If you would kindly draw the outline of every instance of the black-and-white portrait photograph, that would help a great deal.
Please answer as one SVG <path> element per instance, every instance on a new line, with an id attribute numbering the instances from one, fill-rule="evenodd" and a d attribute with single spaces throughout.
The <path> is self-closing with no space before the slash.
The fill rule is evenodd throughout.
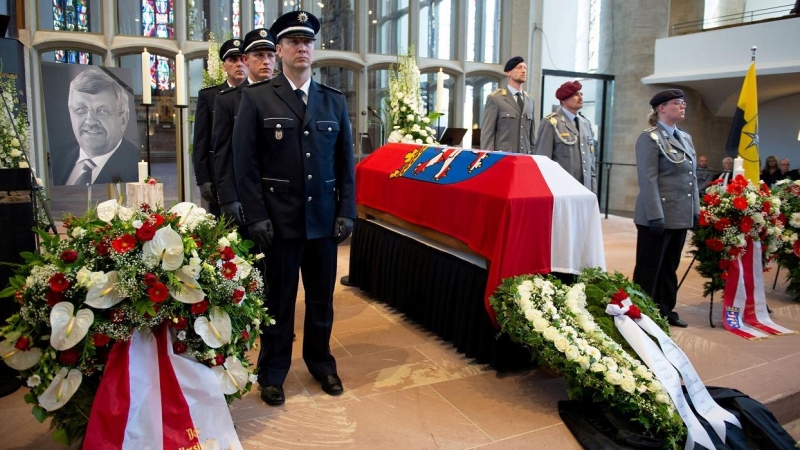
<path id="1" fill-rule="evenodd" d="M 50 158 L 53 186 L 78 186 L 122 182 L 134 182 L 138 180 L 137 162 L 139 158 L 139 139 L 136 125 L 134 99 L 131 89 L 132 81 L 130 69 L 51 63 L 44 62 L 42 66 L 42 72 Z"/>

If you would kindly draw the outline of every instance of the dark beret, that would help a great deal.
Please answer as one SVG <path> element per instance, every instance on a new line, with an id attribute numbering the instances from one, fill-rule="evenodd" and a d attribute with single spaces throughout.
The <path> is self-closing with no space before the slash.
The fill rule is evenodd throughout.
<path id="1" fill-rule="evenodd" d="M 242 55 L 241 45 L 241 41 L 238 39 L 231 39 L 226 41 L 220 46 L 219 53 L 220 60 L 223 61 L 228 57 L 237 57 Z"/>
<path id="2" fill-rule="evenodd" d="M 258 28 L 246 33 L 243 46 L 243 51 L 245 54 L 251 51 L 260 50 L 268 50 L 275 51 L 275 40 L 269 30 L 262 28 Z"/>
<path id="3" fill-rule="evenodd" d="M 666 89 L 668 90 L 663 90 L 655 94 L 651 99 L 649 103 L 651 107 L 656 108 L 657 106 L 676 98 L 684 98 L 684 92 L 679 89 Z"/>
<path id="4" fill-rule="evenodd" d="M 270 29 L 277 42 L 284 37 L 299 37 L 311 39 L 313 40 L 320 29 L 320 23 L 317 17 L 306 11 L 293 11 L 280 16 L 272 25 Z"/>
<path id="5" fill-rule="evenodd" d="M 515 56 L 508 60 L 504 68 L 504 72 L 508 72 L 512 70 L 518 65 L 523 62 L 524 62 L 524 59 L 520 56 Z"/>
<path id="6" fill-rule="evenodd" d="M 555 94 L 556 98 L 561 101 L 565 100 L 569 98 L 582 89 L 582 84 L 577 81 L 569 81 L 562 84 L 557 90 Z"/>

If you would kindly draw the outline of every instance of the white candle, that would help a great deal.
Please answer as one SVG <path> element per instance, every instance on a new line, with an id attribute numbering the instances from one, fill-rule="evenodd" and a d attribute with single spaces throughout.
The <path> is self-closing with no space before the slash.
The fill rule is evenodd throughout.
<path id="1" fill-rule="evenodd" d="M 145 49 L 141 56 L 141 60 L 142 88 L 143 89 L 142 96 L 142 104 L 152 104 L 151 94 L 150 73 L 150 53 Z"/>
<path id="2" fill-rule="evenodd" d="M 185 82 L 184 77 L 185 73 L 185 67 L 184 56 L 180 50 L 176 57 L 176 105 L 183 106 L 187 105 L 186 101 Z"/>
<path id="3" fill-rule="evenodd" d="M 742 176 L 745 173 L 743 165 L 744 161 L 742 157 L 738 157 L 734 159 L 734 168 L 733 173 L 734 177 L 741 174 Z"/>
<path id="4" fill-rule="evenodd" d="M 159 120 L 159 113 L 157 113 L 155 114 L 156 118 L 156 124 L 158 125 L 160 123 Z"/>
<path id="5" fill-rule="evenodd" d="M 148 164 L 142 160 L 142 161 L 138 163 L 138 173 L 139 183 L 144 183 L 148 175 Z"/>
<path id="6" fill-rule="evenodd" d="M 444 79 L 445 75 L 441 67 L 437 77 L 436 107 L 436 112 L 443 113 L 446 111 L 445 103 L 444 98 Z"/>

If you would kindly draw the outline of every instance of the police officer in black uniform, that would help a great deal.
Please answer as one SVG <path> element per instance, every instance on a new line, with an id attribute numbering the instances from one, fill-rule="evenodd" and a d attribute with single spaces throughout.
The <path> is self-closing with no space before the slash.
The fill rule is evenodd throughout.
<path id="1" fill-rule="evenodd" d="M 267 29 L 260 28 L 251 31 L 246 34 L 243 44 L 244 59 L 247 65 L 248 77 L 239 86 L 230 88 L 225 90 L 217 96 L 214 112 L 213 129 L 214 171 L 217 178 L 217 193 L 222 213 L 228 217 L 233 218 L 240 227 L 244 225 L 240 210 L 241 206 L 236 186 L 233 164 L 233 152 L 231 147 L 234 121 L 241 99 L 241 93 L 244 87 L 254 83 L 265 81 L 271 79 L 275 63 L 275 48 L 274 39 Z M 249 238 L 249 234 L 243 228 L 242 232 L 245 238 Z"/>
<path id="2" fill-rule="evenodd" d="M 219 85 L 201 89 L 198 93 L 198 100 L 195 115 L 195 122 L 192 158 L 195 172 L 196 182 L 200 189 L 202 198 L 209 203 L 209 210 L 212 214 L 219 215 L 220 210 L 216 193 L 216 180 L 214 172 L 214 163 L 212 143 L 213 112 L 216 96 L 225 89 L 237 86 L 243 82 L 247 75 L 244 64 L 242 60 L 241 43 L 240 39 L 232 39 L 223 43 L 218 52 L 227 76 L 227 81 Z"/>
<path id="3" fill-rule="evenodd" d="M 296 297 L 300 273 L 305 287 L 305 313 L 303 343 L 303 358 L 310 372 L 328 395 L 341 395 L 343 388 L 329 344 L 333 320 L 333 295 L 336 273 L 337 245 L 350 235 L 355 217 L 354 162 L 352 139 L 345 97 L 341 92 L 311 80 L 314 40 L 320 26 L 318 19 L 307 11 L 293 11 L 278 18 L 271 28 L 283 72 L 268 83 L 259 83 L 244 89 L 234 128 L 233 142 L 235 177 L 246 224 L 254 241 L 265 249 L 265 282 L 267 289 L 265 306 L 276 321 L 275 325 L 263 327 L 258 365 L 258 381 L 262 388 L 261 397 L 268 405 L 281 405 L 285 400 L 282 385 L 290 369 Z"/>

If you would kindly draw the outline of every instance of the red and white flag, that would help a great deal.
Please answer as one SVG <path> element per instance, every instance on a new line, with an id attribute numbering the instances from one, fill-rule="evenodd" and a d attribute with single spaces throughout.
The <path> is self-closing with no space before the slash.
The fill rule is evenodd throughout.
<path id="1" fill-rule="evenodd" d="M 174 354 L 167 326 L 160 326 L 151 335 L 135 330 L 130 341 L 115 344 L 109 357 L 104 374 L 93 404 L 83 447 L 97 449 L 197 449 L 203 448 L 241 449 L 220 383 L 211 369 L 193 360 Z"/>

